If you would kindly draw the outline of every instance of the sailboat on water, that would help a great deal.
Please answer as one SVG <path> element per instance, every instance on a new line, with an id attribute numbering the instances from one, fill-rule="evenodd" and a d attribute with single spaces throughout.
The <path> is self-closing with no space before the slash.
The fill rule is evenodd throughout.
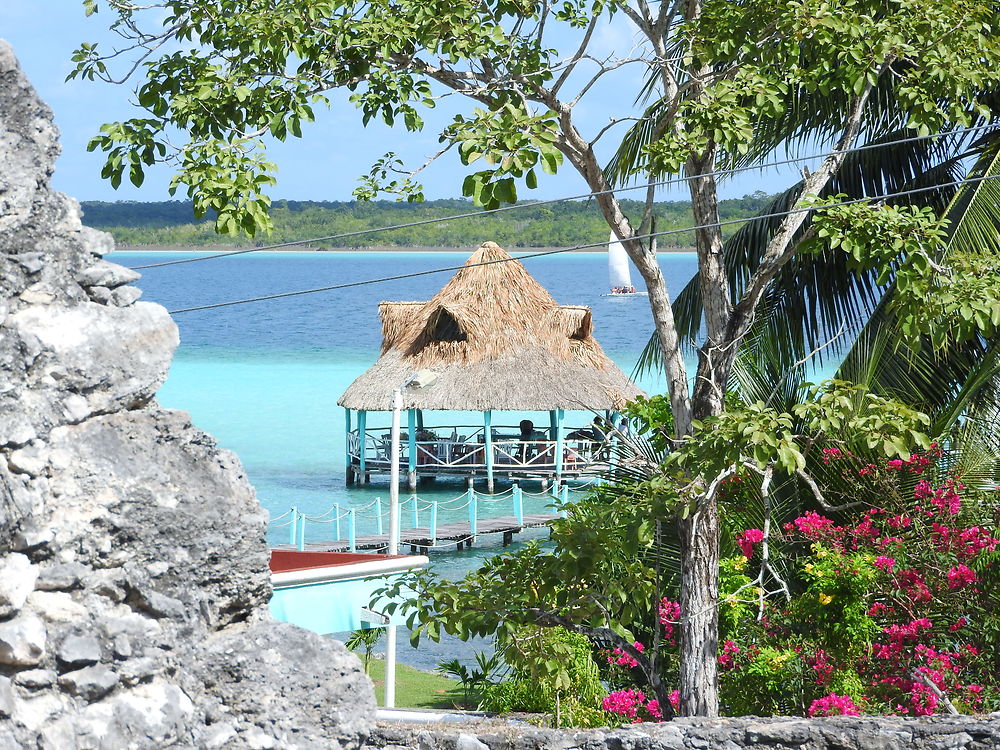
<path id="1" fill-rule="evenodd" d="M 617 238 L 613 231 L 609 237 L 608 250 L 609 292 L 600 296 L 607 297 L 629 297 L 648 296 L 648 292 L 636 290 L 632 283 L 628 256 L 623 245 Z"/>

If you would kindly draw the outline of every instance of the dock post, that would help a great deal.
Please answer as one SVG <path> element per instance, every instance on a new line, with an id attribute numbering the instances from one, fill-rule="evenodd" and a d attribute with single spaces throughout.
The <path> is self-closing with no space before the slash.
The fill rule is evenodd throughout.
<path id="1" fill-rule="evenodd" d="M 305 539 L 305 535 L 306 517 L 303 515 L 300 516 L 299 531 L 297 549 L 300 551 L 304 551 Z"/>
<path id="2" fill-rule="evenodd" d="M 380 497 L 376 497 L 375 500 L 376 526 L 376 533 L 381 536 L 384 532 L 382 513 L 382 502 Z"/>
<path id="3" fill-rule="evenodd" d="M 485 460 L 487 479 L 487 490 L 491 495 L 494 491 L 494 478 L 493 469 L 494 463 L 491 420 L 492 422 L 492 412 L 489 410 L 483 412 L 484 416 L 484 440 Z"/>
<path id="4" fill-rule="evenodd" d="M 521 489 L 517 483 L 514 483 L 512 490 L 513 510 L 516 522 L 518 526 L 523 526 L 523 499 Z"/>
<path id="5" fill-rule="evenodd" d="M 417 442 L 416 427 L 416 410 L 412 408 L 408 410 L 408 487 L 411 492 L 416 489 Z"/>
<path id="6" fill-rule="evenodd" d="M 410 498 L 413 502 L 413 528 L 416 529 L 419 525 L 419 498 L 415 495 L 411 495 Z"/>
<path id="7" fill-rule="evenodd" d="M 569 498 L 569 487 L 567 483 L 564 483 L 562 487 L 561 496 L 562 507 L 560 510 L 560 516 L 566 519 L 567 515 L 567 511 L 565 506 L 568 504 Z"/>
<path id="8" fill-rule="evenodd" d="M 345 438 L 345 460 L 346 484 L 349 486 L 353 484 L 355 476 L 350 448 L 350 441 L 352 424 L 351 409 L 345 408 L 346 425 Z"/>
<path id="9" fill-rule="evenodd" d="M 339 503 L 334 504 L 335 520 L 335 524 L 336 540 L 340 541 L 342 537 L 341 522 L 341 509 Z"/>
<path id="10" fill-rule="evenodd" d="M 433 501 L 431 506 L 430 525 L 430 531 L 431 545 L 436 547 L 437 539 L 436 535 L 437 529 L 438 501 Z"/>
<path id="11" fill-rule="evenodd" d="M 358 410 L 359 456 L 359 462 L 358 473 L 362 483 L 368 483 L 369 479 L 369 475 L 366 470 L 366 410 Z"/>
<path id="12" fill-rule="evenodd" d="M 477 532 L 477 495 L 474 489 L 468 489 L 469 501 L 469 511 L 470 537 L 466 544 L 471 546 L 475 539 Z"/>
<path id="13" fill-rule="evenodd" d="M 353 507 L 348 510 L 348 530 L 349 548 L 352 553 L 356 552 L 356 529 L 355 510 Z"/>
<path id="14" fill-rule="evenodd" d="M 297 508 L 293 507 L 291 510 L 290 537 L 289 542 L 290 546 L 295 546 L 297 537 L 298 513 Z"/>

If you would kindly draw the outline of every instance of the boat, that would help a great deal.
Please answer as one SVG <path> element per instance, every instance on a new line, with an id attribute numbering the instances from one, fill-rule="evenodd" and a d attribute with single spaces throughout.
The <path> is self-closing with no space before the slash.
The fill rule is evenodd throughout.
<path id="1" fill-rule="evenodd" d="M 623 245 L 617 238 L 613 231 L 609 237 L 608 250 L 609 292 L 601 295 L 603 297 L 637 297 L 648 296 L 648 292 L 636 290 L 632 283 L 629 265 L 629 258 Z"/>

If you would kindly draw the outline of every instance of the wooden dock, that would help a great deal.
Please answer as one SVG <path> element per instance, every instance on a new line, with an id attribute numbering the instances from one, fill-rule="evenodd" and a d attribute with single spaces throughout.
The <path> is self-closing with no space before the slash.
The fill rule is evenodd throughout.
<path id="1" fill-rule="evenodd" d="M 513 542 L 513 535 L 526 529 L 548 526 L 561 515 L 554 513 L 525 515 L 520 522 L 512 515 L 478 520 L 474 536 L 468 521 L 437 525 L 435 540 L 431 538 L 430 527 L 420 527 L 400 530 L 399 547 L 409 546 L 411 553 L 425 553 L 429 548 L 441 546 L 442 542 L 455 542 L 458 550 L 471 547 L 476 536 L 490 534 L 502 534 L 504 547 Z M 307 551 L 342 552 L 351 551 L 350 541 L 338 540 L 305 542 L 303 549 Z M 354 550 L 379 550 L 388 548 L 388 533 L 355 538 Z M 298 549 L 291 545 L 273 545 L 273 549 Z"/>

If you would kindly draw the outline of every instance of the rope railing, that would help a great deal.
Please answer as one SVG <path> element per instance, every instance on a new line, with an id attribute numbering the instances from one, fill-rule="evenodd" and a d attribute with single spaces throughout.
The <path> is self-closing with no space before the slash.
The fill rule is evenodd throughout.
<path id="1" fill-rule="evenodd" d="M 397 526 L 401 531 L 404 515 L 412 520 L 411 529 L 424 528 L 420 521 L 426 518 L 431 544 L 419 546 L 436 549 L 460 544 L 479 535 L 478 527 L 480 519 L 479 504 L 491 505 L 504 501 L 510 502 L 513 517 L 519 526 L 524 523 L 524 499 L 551 498 L 565 504 L 569 502 L 571 492 L 580 493 L 587 491 L 593 482 L 572 487 L 566 482 L 541 492 L 524 492 L 517 483 L 500 493 L 482 493 L 470 488 L 461 494 L 446 500 L 431 500 L 412 494 L 400 501 L 398 508 L 400 522 Z M 376 536 L 383 536 L 387 525 L 389 511 L 379 496 L 366 504 L 356 507 L 336 503 L 318 516 L 306 514 L 293 507 L 270 521 L 268 525 L 270 530 L 289 527 L 288 544 L 300 550 L 305 548 L 307 523 L 332 527 L 337 542 L 344 541 L 345 533 L 350 551 L 356 552 L 358 517 L 374 521 Z M 453 516 L 462 510 L 467 511 L 470 533 L 468 537 L 459 540 L 451 539 L 440 545 L 436 543 L 439 514 L 446 513 Z M 497 531 L 484 531 L 483 534 L 502 533 Z"/>

